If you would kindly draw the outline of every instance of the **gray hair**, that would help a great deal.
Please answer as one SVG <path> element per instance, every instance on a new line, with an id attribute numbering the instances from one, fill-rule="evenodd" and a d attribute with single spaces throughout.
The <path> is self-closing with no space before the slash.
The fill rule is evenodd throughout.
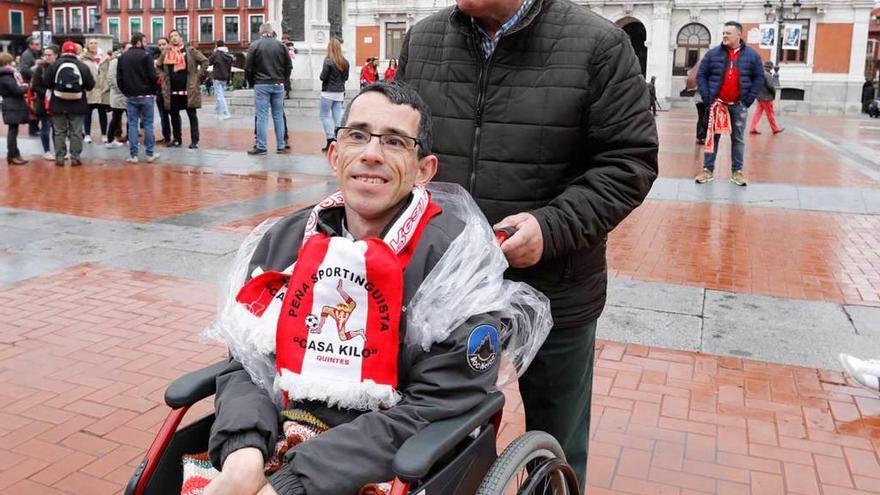
<path id="1" fill-rule="evenodd" d="M 357 98 L 366 93 L 374 92 L 383 94 L 393 103 L 397 105 L 406 105 L 418 111 L 420 115 L 417 138 L 420 142 L 418 153 L 419 159 L 431 154 L 433 141 L 432 134 L 432 117 L 430 109 L 414 88 L 404 82 L 380 80 L 363 88 L 351 101 L 346 108 L 342 121 L 347 124 L 351 108 Z"/>
<path id="2" fill-rule="evenodd" d="M 269 22 L 264 22 L 260 27 L 259 33 L 261 36 L 264 35 L 270 35 L 270 36 L 275 32 L 274 30 L 274 26 Z"/>

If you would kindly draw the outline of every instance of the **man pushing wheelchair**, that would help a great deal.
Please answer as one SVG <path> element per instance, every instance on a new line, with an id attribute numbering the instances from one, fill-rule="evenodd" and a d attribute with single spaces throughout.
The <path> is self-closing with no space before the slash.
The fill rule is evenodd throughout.
<path id="1" fill-rule="evenodd" d="M 495 388 L 503 364 L 520 372 L 528 363 L 551 326 L 548 300 L 526 285 L 502 280 L 506 263 L 489 226 L 469 197 L 458 187 L 428 185 L 440 164 L 431 151 L 431 117 L 427 106 L 411 87 L 382 81 L 364 89 L 352 100 L 326 156 L 340 188 L 315 206 L 285 217 L 266 230 L 253 234 L 239 252 L 240 269 L 230 282 L 230 295 L 211 331 L 231 349 L 231 362 L 217 378 L 215 420 L 211 430 L 207 460 L 186 457 L 183 493 L 213 495 L 329 495 L 386 493 L 393 478 L 392 460 L 404 442 L 433 422 L 459 416 L 479 405 Z"/>

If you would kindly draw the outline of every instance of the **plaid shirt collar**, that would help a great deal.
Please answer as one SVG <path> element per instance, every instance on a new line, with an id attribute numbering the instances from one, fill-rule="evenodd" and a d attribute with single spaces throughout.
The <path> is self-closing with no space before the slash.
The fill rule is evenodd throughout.
<path id="1" fill-rule="evenodd" d="M 499 29 L 495 34 L 494 37 L 490 37 L 474 18 L 471 18 L 472 25 L 480 36 L 480 42 L 486 59 L 490 58 L 496 47 L 501 37 L 516 27 L 520 22 L 529 8 L 534 2 L 534 0 L 524 0 L 513 16 L 503 23 Z"/>

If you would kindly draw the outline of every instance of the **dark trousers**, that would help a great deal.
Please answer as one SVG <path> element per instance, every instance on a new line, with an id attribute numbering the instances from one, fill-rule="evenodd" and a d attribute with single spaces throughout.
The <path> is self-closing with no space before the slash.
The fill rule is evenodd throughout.
<path id="1" fill-rule="evenodd" d="M 169 110 L 168 112 L 164 105 L 164 97 L 161 90 L 157 94 L 156 103 L 158 110 L 160 124 L 161 128 L 162 136 L 166 143 L 170 143 L 172 134 Z"/>
<path id="2" fill-rule="evenodd" d="M 190 130 L 191 144 L 199 144 L 199 126 L 197 113 L 197 109 L 191 108 L 187 108 L 187 97 L 183 95 L 173 95 L 171 98 L 171 103 L 170 118 L 174 142 L 182 142 L 182 123 L 180 115 L 180 110 L 185 110 L 187 115 Z"/>
<path id="3" fill-rule="evenodd" d="M 705 103 L 696 103 L 696 106 L 698 115 L 698 119 L 696 131 L 696 138 L 699 140 L 705 140 L 707 133 L 708 119 L 707 108 Z"/>
<path id="4" fill-rule="evenodd" d="M 20 157 L 20 152 L 17 146 L 17 140 L 19 128 L 19 124 L 8 124 L 8 129 L 6 143 L 7 141 L 7 160 L 10 160 L 14 158 Z"/>
<path id="5" fill-rule="evenodd" d="M 108 140 L 111 142 L 116 139 L 120 138 L 122 135 L 122 116 L 126 110 L 114 108 L 112 112 L 109 124 L 107 131 Z"/>
<path id="6" fill-rule="evenodd" d="M 576 473 L 583 494 L 585 486 L 593 370 L 596 320 L 585 325 L 570 329 L 553 328 L 534 360 L 519 381 L 519 388 L 525 409 L 526 431 L 539 430 L 547 432 L 557 439 L 565 452 L 567 460 Z"/>
<path id="7" fill-rule="evenodd" d="M 34 137 L 38 136 L 39 132 L 39 121 L 37 120 L 29 120 L 28 122 L 29 136 Z"/>
<path id="8" fill-rule="evenodd" d="M 107 111 L 109 107 L 107 105 L 99 104 L 88 104 L 88 113 L 85 114 L 84 121 L 84 129 L 85 135 L 90 135 L 91 131 L 92 117 L 93 112 L 97 109 L 100 127 L 99 131 L 102 136 L 106 136 L 108 124 L 107 119 Z"/>
<path id="9" fill-rule="evenodd" d="M 44 153 L 50 152 L 50 147 L 52 136 L 52 125 L 50 116 L 47 115 L 39 117 L 40 127 L 40 138 Z"/>

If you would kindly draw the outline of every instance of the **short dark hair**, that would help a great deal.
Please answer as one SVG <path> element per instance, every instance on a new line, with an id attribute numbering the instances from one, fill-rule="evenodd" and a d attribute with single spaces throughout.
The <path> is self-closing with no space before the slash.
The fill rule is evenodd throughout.
<path id="1" fill-rule="evenodd" d="M 420 142 L 418 157 L 422 158 L 431 154 L 432 144 L 432 118 L 430 109 L 414 88 L 408 84 L 398 81 L 393 81 L 380 80 L 363 88 L 347 105 L 342 121 L 347 124 L 351 108 L 357 98 L 366 93 L 374 92 L 383 94 L 393 103 L 397 105 L 407 105 L 419 112 L 420 116 L 417 138 Z"/>
<path id="2" fill-rule="evenodd" d="M 225 46 L 225 44 L 223 40 L 217 40 L 216 45 L 216 47 L 221 47 Z"/>
<path id="3" fill-rule="evenodd" d="M 743 29 L 742 25 L 739 22 L 735 21 L 728 21 L 724 23 L 724 26 L 731 26 L 735 27 L 740 34 L 742 33 Z"/>
<path id="4" fill-rule="evenodd" d="M 130 40 L 131 45 L 134 46 L 141 42 L 145 40 L 145 36 L 144 34 L 139 32 L 134 32 L 136 33 L 132 33 Z"/>
<path id="5" fill-rule="evenodd" d="M 44 55 L 46 50 L 51 50 L 53 53 L 57 55 L 59 52 L 59 50 L 57 46 L 53 45 L 48 45 L 50 46 L 45 46 L 43 49 Z"/>
<path id="6" fill-rule="evenodd" d="M 164 40 L 167 42 L 165 43 L 170 43 L 170 41 L 167 37 L 163 36 L 163 37 L 158 38 L 157 43 L 162 40 Z"/>

